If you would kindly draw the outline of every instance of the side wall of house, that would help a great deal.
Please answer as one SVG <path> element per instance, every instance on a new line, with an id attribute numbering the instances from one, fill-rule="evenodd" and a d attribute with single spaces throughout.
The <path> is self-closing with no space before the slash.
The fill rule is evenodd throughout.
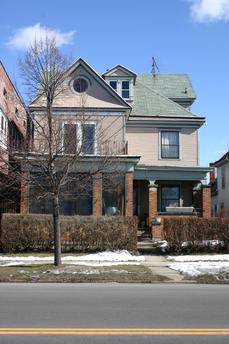
<path id="1" fill-rule="evenodd" d="M 219 212 L 224 209 L 227 210 L 229 210 L 229 162 L 227 162 L 227 163 L 223 165 L 218 167 L 217 170 L 217 188 L 218 192 L 217 197 L 217 211 Z M 225 186 L 223 189 L 222 182 L 222 168 L 224 165 L 225 171 Z"/>
<path id="2" fill-rule="evenodd" d="M 127 123 L 127 133 L 128 149 L 128 153 L 133 155 L 137 154 L 141 155 L 140 164 L 163 166 L 175 166 L 190 167 L 198 165 L 198 140 L 197 129 L 189 128 L 183 128 L 179 129 L 180 133 L 180 159 L 160 159 L 160 130 L 162 129 L 151 127 L 128 127 Z M 170 130 L 167 127 L 166 130 Z"/>

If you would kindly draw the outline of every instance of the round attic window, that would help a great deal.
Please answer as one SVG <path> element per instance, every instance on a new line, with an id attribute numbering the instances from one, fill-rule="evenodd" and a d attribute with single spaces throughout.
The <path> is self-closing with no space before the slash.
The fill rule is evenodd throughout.
<path id="1" fill-rule="evenodd" d="M 88 89 L 89 85 L 87 80 L 81 77 L 80 77 L 75 80 L 74 79 L 73 86 L 74 90 L 78 93 L 82 93 L 86 91 Z"/>

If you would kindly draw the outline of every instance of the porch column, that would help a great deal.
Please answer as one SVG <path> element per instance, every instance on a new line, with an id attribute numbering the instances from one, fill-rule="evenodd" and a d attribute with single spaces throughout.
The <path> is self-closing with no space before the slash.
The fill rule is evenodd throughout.
<path id="1" fill-rule="evenodd" d="M 157 214 L 157 195 L 158 186 L 155 183 L 155 181 L 150 181 L 149 188 L 149 207 L 149 226 L 151 226 L 151 223 L 153 219 Z"/>
<path id="2" fill-rule="evenodd" d="M 21 177 L 20 194 L 20 213 L 23 214 L 27 214 L 29 211 L 29 172 L 25 171 L 22 171 L 21 173 Z"/>
<path id="3" fill-rule="evenodd" d="M 202 185 L 202 204 L 202 217 L 205 218 L 210 218 L 211 216 L 211 189 L 210 185 Z"/>
<path id="4" fill-rule="evenodd" d="M 101 208 L 102 200 L 102 174 L 100 173 L 98 173 L 93 176 L 93 214 L 94 216 L 98 216 L 102 215 L 102 206 Z"/>
<path id="5" fill-rule="evenodd" d="M 125 215 L 128 216 L 133 216 L 133 172 L 127 172 L 125 176 Z"/>

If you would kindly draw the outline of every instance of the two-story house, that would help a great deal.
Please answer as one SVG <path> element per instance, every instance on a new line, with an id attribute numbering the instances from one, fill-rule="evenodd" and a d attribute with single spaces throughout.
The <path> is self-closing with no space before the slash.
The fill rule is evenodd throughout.
<path id="1" fill-rule="evenodd" d="M 27 118 L 27 114 L 21 98 L 12 82 L 3 65 L 0 60 L 0 213 L 6 211 L 16 212 L 18 210 L 20 202 L 20 193 L 18 194 L 20 187 L 16 185 L 14 185 L 11 174 L 12 170 L 12 165 L 14 158 L 14 152 L 21 149 L 25 142 L 26 138 Z"/>
<path id="2" fill-rule="evenodd" d="M 100 75 L 83 60 L 79 59 L 66 71 L 63 91 L 54 99 L 53 112 L 62 127 L 63 142 L 65 153 L 74 153 L 80 143 L 83 154 L 80 172 L 86 173 L 101 157 L 110 156 L 110 173 L 112 177 L 110 181 L 115 180 L 122 170 L 123 176 L 110 188 L 103 175 L 102 180 L 96 179 L 88 186 L 90 192 L 76 199 L 73 186 L 68 192 L 68 197 L 63 200 L 60 211 L 64 214 L 88 214 L 101 215 L 120 214 L 129 216 L 136 215 L 139 219 L 139 226 L 155 226 L 160 225 L 162 216 L 199 216 L 210 217 L 211 208 L 210 191 L 206 179 L 209 167 L 199 167 L 198 129 L 205 123 L 205 118 L 193 114 L 190 109 L 196 97 L 189 78 L 186 74 L 135 74 L 120 64 Z M 27 189 L 23 188 L 23 193 L 28 193 L 21 207 L 22 212 L 51 212 L 46 201 L 39 202 L 34 197 L 34 189 L 28 185 Z M 42 121 L 45 116 L 43 98 L 39 97 L 30 104 L 30 110 L 37 122 Z M 154 238 L 161 236 L 158 226 L 152 229 Z M 85 145 L 82 141 L 82 136 L 88 138 Z M 83 116 L 84 121 L 78 120 Z"/>
<path id="3" fill-rule="evenodd" d="M 229 150 L 228 152 L 224 154 L 221 158 L 212 164 L 210 165 L 214 166 L 214 171 L 212 174 L 211 182 L 212 192 L 212 215 L 215 216 L 228 216 L 229 214 Z M 215 178 L 215 173 L 216 171 L 217 178 Z"/>

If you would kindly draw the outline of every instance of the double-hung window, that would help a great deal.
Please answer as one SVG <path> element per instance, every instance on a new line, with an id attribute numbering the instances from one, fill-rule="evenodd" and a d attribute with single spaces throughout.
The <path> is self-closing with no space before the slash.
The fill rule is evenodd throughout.
<path id="1" fill-rule="evenodd" d="M 83 124 L 82 127 L 82 144 L 81 149 L 83 154 L 95 154 L 95 125 L 93 124 Z"/>
<path id="2" fill-rule="evenodd" d="M 177 131 L 161 131 L 161 158 L 164 159 L 179 159 L 179 132 Z"/>
<path id="3" fill-rule="evenodd" d="M 87 123 L 82 123 L 78 122 L 76 123 L 64 123 L 63 130 L 63 139 L 64 153 L 67 154 L 76 154 L 76 152 L 83 154 L 95 154 L 95 124 Z"/>
<path id="4" fill-rule="evenodd" d="M 77 135 L 78 137 L 77 128 L 78 130 L 77 124 L 73 123 L 65 123 L 64 126 L 64 143 L 63 141 L 64 146 L 64 150 L 65 154 L 75 154 L 77 150 Z"/>
<path id="5" fill-rule="evenodd" d="M 129 81 L 122 81 L 122 98 L 129 99 L 130 97 L 130 88 Z"/>

